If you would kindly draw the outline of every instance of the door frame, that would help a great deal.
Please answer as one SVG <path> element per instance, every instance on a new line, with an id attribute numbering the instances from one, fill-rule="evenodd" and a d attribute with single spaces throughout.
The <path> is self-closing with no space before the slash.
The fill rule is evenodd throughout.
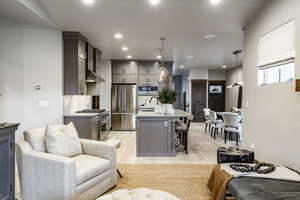
<path id="1" fill-rule="evenodd" d="M 212 85 L 217 84 L 222 85 L 224 90 L 223 89 L 224 98 L 223 96 L 224 106 L 224 112 L 226 109 L 226 80 L 209 80 L 208 83 L 208 88 L 207 92 L 208 98 L 207 106 L 209 109 L 209 94 L 210 96 L 209 91 L 209 87 L 211 84 L 212 82 Z"/>
<path id="2" fill-rule="evenodd" d="M 190 91 L 190 113 L 193 113 L 192 98 L 193 100 L 193 84 L 198 83 L 205 83 L 206 85 L 206 100 L 205 105 L 206 103 L 206 109 L 208 106 L 208 79 L 193 79 L 191 80 Z"/>

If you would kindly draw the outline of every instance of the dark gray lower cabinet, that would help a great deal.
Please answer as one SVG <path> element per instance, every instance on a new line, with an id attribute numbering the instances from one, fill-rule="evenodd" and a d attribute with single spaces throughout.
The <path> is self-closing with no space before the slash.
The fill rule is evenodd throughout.
<path id="1" fill-rule="evenodd" d="M 80 138 L 87 139 L 99 140 L 100 135 L 99 134 L 99 116 L 64 116 L 64 123 L 67 124 L 72 121 L 77 131 Z"/>
<path id="2" fill-rule="evenodd" d="M 18 126 L 18 124 L 7 124 L 7 125 L 0 127 L 0 200 L 14 200 L 15 198 L 15 132 Z"/>
<path id="3" fill-rule="evenodd" d="M 136 125 L 137 143 L 137 156 L 140 157 L 144 156 L 155 157 L 171 157 L 176 156 L 176 152 L 174 146 L 174 124 L 172 118 L 160 117 L 137 117 Z"/>

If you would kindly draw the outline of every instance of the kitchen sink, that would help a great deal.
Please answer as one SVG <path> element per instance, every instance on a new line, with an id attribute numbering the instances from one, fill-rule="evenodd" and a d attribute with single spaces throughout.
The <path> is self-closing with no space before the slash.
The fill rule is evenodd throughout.
<path id="1" fill-rule="evenodd" d="M 154 112 L 154 110 L 140 110 L 143 112 Z"/>

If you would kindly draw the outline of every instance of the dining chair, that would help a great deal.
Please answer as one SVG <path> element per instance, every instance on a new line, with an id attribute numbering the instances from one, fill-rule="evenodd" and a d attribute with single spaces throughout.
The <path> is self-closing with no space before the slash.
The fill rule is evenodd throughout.
<path id="1" fill-rule="evenodd" d="M 211 138 L 212 136 L 215 140 L 216 139 L 216 135 L 218 135 L 220 129 L 222 133 L 223 131 L 224 133 L 224 125 L 223 120 L 217 118 L 217 113 L 213 111 L 210 112 L 211 124 Z"/>
<path id="2" fill-rule="evenodd" d="M 211 120 L 210 111 L 212 111 L 208 108 L 204 108 L 203 110 L 205 119 L 205 133 L 207 133 L 207 127 L 209 127 L 209 131 L 210 133 Z"/>
<path id="3" fill-rule="evenodd" d="M 241 123 L 241 117 L 239 114 L 235 113 L 231 113 L 227 112 L 229 113 L 223 113 L 224 125 L 224 141 L 226 145 L 227 138 L 228 136 L 230 140 L 232 138 L 232 134 L 233 132 L 236 136 L 236 146 L 238 146 L 240 137 L 241 137 L 242 126 Z"/>

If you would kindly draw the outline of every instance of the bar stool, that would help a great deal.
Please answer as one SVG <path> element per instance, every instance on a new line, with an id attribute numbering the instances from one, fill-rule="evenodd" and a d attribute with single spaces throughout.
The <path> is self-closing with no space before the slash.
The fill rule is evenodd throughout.
<path id="1" fill-rule="evenodd" d="M 175 131 L 179 140 L 180 140 L 180 144 L 183 145 L 183 148 L 186 154 L 188 154 L 188 134 L 190 126 L 191 120 L 189 119 L 185 119 L 186 123 L 182 122 L 177 123 L 175 126 Z"/>

